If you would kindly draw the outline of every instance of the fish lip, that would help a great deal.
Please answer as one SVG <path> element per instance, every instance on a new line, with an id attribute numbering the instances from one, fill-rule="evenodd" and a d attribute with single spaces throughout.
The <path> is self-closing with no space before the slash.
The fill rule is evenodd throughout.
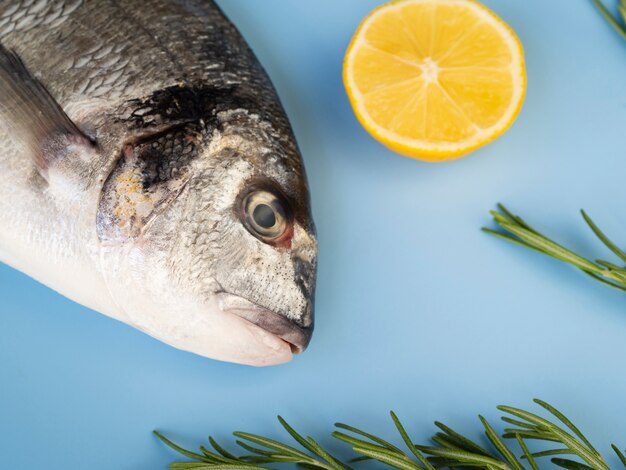
<path id="1" fill-rule="evenodd" d="M 220 305 L 223 312 L 233 314 L 249 322 L 289 344 L 293 354 L 299 354 L 305 351 L 310 342 L 312 334 L 312 328 L 305 328 L 297 325 L 287 318 L 271 310 L 254 303 L 242 297 L 236 295 L 224 293 L 218 294 Z"/>

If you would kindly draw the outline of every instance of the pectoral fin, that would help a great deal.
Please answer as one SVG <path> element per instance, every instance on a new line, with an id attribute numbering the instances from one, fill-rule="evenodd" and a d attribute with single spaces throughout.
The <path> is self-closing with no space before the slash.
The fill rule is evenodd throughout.
<path id="1" fill-rule="evenodd" d="M 49 181 L 49 171 L 57 165 L 67 168 L 73 166 L 71 159 L 84 159 L 85 155 L 94 152 L 95 142 L 83 133 L 71 120 L 41 82 L 34 77 L 16 53 L 0 45 L 0 113 L 5 129 L 11 137 L 20 142 L 32 157 L 34 165 L 43 178 Z"/>

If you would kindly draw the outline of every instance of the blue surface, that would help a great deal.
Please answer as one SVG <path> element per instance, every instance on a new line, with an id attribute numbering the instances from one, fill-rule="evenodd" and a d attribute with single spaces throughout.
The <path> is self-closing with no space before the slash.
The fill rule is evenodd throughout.
<path id="1" fill-rule="evenodd" d="M 273 417 L 280 412 L 296 426 L 327 442 L 333 421 L 340 420 L 393 436 L 386 412 L 392 407 L 404 418 L 416 439 L 426 440 L 434 430 L 431 421 L 440 419 L 478 437 L 477 412 L 495 421 L 497 403 L 527 406 L 536 395 L 566 410 L 607 456 L 612 439 L 626 446 L 626 374 L 626 295 L 595 283 L 569 267 L 486 236 L 478 228 L 490 222 L 487 212 L 498 201 L 505 202 L 538 226 L 588 256 L 608 256 L 584 227 L 576 211 L 583 206 L 615 240 L 626 240 L 625 184 L 626 164 L 626 45 L 601 19 L 588 1 L 554 0 L 484 1 L 515 29 L 525 46 L 529 80 L 527 99 L 517 122 L 500 140 L 464 159 L 447 164 L 429 165 L 395 155 L 370 138 L 354 119 L 340 80 L 343 52 L 358 23 L 380 0 L 224 0 L 220 3 L 246 36 L 271 75 L 292 120 L 308 169 L 321 248 L 316 333 L 309 351 L 286 366 L 258 369 L 212 361 L 170 348 L 126 326 L 75 304 L 3 265 L 0 272 L 0 468 L 160 469 L 176 457 L 150 434 L 157 427 L 184 444 L 197 447 L 209 432 L 223 440 L 235 429 L 280 436 Z"/>

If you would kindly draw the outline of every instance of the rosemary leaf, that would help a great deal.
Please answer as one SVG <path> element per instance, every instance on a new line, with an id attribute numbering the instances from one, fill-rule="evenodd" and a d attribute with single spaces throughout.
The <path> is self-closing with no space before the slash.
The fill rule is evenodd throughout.
<path id="1" fill-rule="evenodd" d="M 168 446 L 182 455 L 203 462 L 212 462 L 209 458 L 203 455 L 188 451 L 174 443 L 156 430 L 152 432 L 163 442 Z"/>
<path id="2" fill-rule="evenodd" d="M 359 439 L 341 432 L 336 431 L 332 433 L 333 437 L 350 445 L 353 447 L 356 447 L 368 449 L 374 452 L 387 452 L 394 453 L 400 455 L 405 455 L 402 451 L 398 449 L 390 449 L 384 446 L 370 443 L 361 439 Z"/>
<path id="3" fill-rule="evenodd" d="M 437 444 L 443 448 L 447 448 L 457 450 L 465 450 L 448 439 L 446 435 L 442 433 L 437 433 L 430 439 L 436 444 Z"/>
<path id="4" fill-rule="evenodd" d="M 513 468 L 517 470 L 524 470 L 524 468 L 519 462 L 512 452 L 493 429 L 489 424 L 484 417 L 479 415 L 479 418 L 485 429 L 486 434 L 489 440 L 500 453 Z"/>
<path id="5" fill-rule="evenodd" d="M 591 229 L 602 242 L 614 253 L 621 259 L 626 262 L 626 254 L 609 239 L 599 228 L 587 214 L 584 210 L 581 210 L 581 213 L 584 219 Z"/>
<path id="6" fill-rule="evenodd" d="M 605 279 L 598 275 L 594 273 L 591 273 L 584 271 L 585 273 L 598 281 L 608 286 L 616 289 L 622 291 L 626 291 L 626 286 L 619 285 Z"/>
<path id="7" fill-rule="evenodd" d="M 620 450 L 615 444 L 611 444 L 612 449 L 613 449 L 618 456 L 625 468 L 626 466 L 626 455 L 622 452 Z"/>
<path id="8" fill-rule="evenodd" d="M 594 470 L 594 467 L 591 467 L 576 461 L 560 458 L 553 458 L 552 461 L 554 464 L 560 467 L 565 468 L 569 470 Z"/>
<path id="9" fill-rule="evenodd" d="M 539 470 L 539 468 L 533 456 L 530 452 L 527 446 L 522 438 L 519 434 L 516 434 L 516 438 L 518 442 L 524 453 L 525 454 L 521 457 L 526 459 L 534 470 Z"/>
<path id="10" fill-rule="evenodd" d="M 237 437 L 241 438 L 254 443 L 260 445 L 273 449 L 282 453 L 305 461 L 310 460 L 310 457 L 306 454 L 292 447 L 274 440 L 253 434 L 242 432 L 234 432 L 233 434 Z"/>
<path id="11" fill-rule="evenodd" d="M 538 440 L 550 442 L 561 442 L 558 438 L 548 433 L 544 433 L 528 431 L 524 431 L 517 429 L 506 429 L 502 437 L 506 439 L 516 439 L 517 435 L 521 436 L 523 439 L 530 440 Z"/>
<path id="12" fill-rule="evenodd" d="M 329 463 L 332 468 L 338 470 L 349 469 L 349 467 L 343 464 L 329 453 L 322 448 L 313 438 L 307 436 L 307 441 L 308 441 L 314 453 L 324 460 Z"/>
<path id="13" fill-rule="evenodd" d="M 419 451 L 413 443 L 409 437 L 405 429 L 396 415 L 392 410 L 390 414 L 395 425 L 406 445 L 422 464 L 426 469 L 431 470 L 435 470 L 434 468 Z"/>
<path id="14" fill-rule="evenodd" d="M 437 421 L 433 424 L 444 432 L 448 439 L 457 444 L 460 449 L 483 455 L 488 457 L 495 458 L 495 456 L 491 453 L 477 444 L 463 436 L 444 424 Z"/>
<path id="15" fill-rule="evenodd" d="M 405 456 L 400 456 L 387 450 L 385 451 L 375 451 L 369 448 L 354 447 L 354 451 L 376 460 L 394 468 L 405 470 L 424 470 Z"/>
<path id="16" fill-rule="evenodd" d="M 594 447 L 573 423 L 557 409 L 545 402 L 539 399 L 534 399 L 533 401 L 541 406 L 552 414 L 556 417 L 579 437 L 596 456 L 601 456 Z"/>
<path id="17" fill-rule="evenodd" d="M 398 452 L 402 452 L 399 448 L 380 438 L 371 434 L 349 425 L 341 423 L 335 423 L 335 427 L 351 432 L 355 434 L 360 435 L 389 449 Z"/>
<path id="18" fill-rule="evenodd" d="M 618 33 L 622 38 L 626 39 L 626 30 L 620 23 L 617 18 L 614 17 L 606 7 L 600 0 L 592 0 L 593 3 L 597 8 L 602 15 L 607 21 Z"/>
<path id="19" fill-rule="evenodd" d="M 269 458 L 274 455 L 275 455 L 275 452 L 264 450 L 250 445 L 242 441 L 238 440 L 235 443 L 244 449 L 254 454 L 258 454 L 259 456 Z"/>
<path id="20" fill-rule="evenodd" d="M 169 465 L 170 470 L 186 470 L 190 469 L 197 470 L 205 470 L 226 469 L 231 470 L 238 469 L 242 469 L 249 470 L 251 467 L 234 464 L 228 465 L 217 464 L 215 465 L 210 464 L 193 462 L 174 462 Z"/>
<path id="21" fill-rule="evenodd" d="M 571 449 L 567 448 L 564 448 L 560 449 L 554 449 L 532 453 L 533 458 L 538 458 L 546 456 L 574 454 L 574 453 Z"/>
<path id="22" fill-rule="evenodd" d="M 618 6 L 618 10 L 622 18 L 622 21 L 626 22 L 626 2 L 623 0 L 621 0 L 621 1 Z"/>
<path id="23" fill-rule="evenodd" d="M 283 427 L 300 445 L 325 461 L 329 464 L 329 468 L 336 470 L 343 470 L 349 468 L 340 462 L 327 452 L 322 449 L 317 442 L 310 437 L 305 438 L 298 433 L 280 416 L 278 416 L 278 420 Z"/>
<path id="24" fill-rule="evenodd" d="M 198 470 L 255 470 L 264 467 L 259 467 L 251 465 L 241 464 L 208 464 L 204 463 L 184 462 L 175 462 L 171 464 L 170 463 L 169 468 L 173 470 L 185 470 L 189 469 Z"/>
<path id="25" fill-rule="evenodd" d="M 214 449 L 221 455 L 225 457 L 236 461 L 237 457 L 227 451 L 223 448 L 210 436 L 208 438 L 209 442 Z"/>
<path id="26" fill-rule="evenodd" d="M 479 464 L 482 466 L 490 466 L 504 470 L 512 469 L 507 463 L 494 458 L 459 450 L 445 449 L 434 447 L 422 446 L 418 446 L 418 449 L 427 454 L 434 456 L 447 458 L 451 462 L 456 462 L 456 466 L 468 466 L 472 464 Z"/>
<path id="27" fill-rule="evenodd" d="M 505 416 L 501 418 L 501 420 L 507 423 L 515 425 L 521 427 L 529 429 L 534 429 L 535 427 L 534 425 L 530 424 Z"/>

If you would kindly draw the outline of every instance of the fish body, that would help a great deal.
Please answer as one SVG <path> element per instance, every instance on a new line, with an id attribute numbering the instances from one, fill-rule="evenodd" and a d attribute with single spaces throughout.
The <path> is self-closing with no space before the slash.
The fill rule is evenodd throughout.
<path id="1" fill-rule="evenodd" d="M 152 2 L 104 0 L 13 0 L 0 3 L 0 170 L 0 260 L 29 275 L 75 301 L 131 325 L 178 348 L 213 358 L 256 366 L 283 363 L 307 347 L 312 331 L 317 249 L 305 171 L 290 125 L 269 79 L 238 31 L 211 0 L 157 0 Z"/>

